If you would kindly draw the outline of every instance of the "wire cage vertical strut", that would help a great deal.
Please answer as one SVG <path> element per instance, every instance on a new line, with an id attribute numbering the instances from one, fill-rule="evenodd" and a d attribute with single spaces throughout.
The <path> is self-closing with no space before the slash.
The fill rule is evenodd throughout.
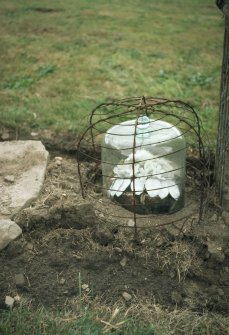
<path id="1" fill-rule="evenodd" d="M 202 218 L 208 186 L 207 178 L 208 172 L 208 154 L 205 149 L 200 120 L 197 113 L 192 106 L 182 101 L 148 97 L 132 97 L 103 103 L 94 108 L 90 114 L 88 126 L 79 138 L 77 150 L 78 160 L 78 172 L 82 196 L 93 200 L 102 221 L 126 226 L 126 221 L 132 218 L 134 231 L 137 235 L 137 228 L 141 226 L 140 221 L 145 221 L 143 226 L 158 225 L 165 225 L 177 220 L 186 220 L 189 216 L 198 211 L 198 221 Z M 91 162 L 85 172 L 84 161 Z"/>

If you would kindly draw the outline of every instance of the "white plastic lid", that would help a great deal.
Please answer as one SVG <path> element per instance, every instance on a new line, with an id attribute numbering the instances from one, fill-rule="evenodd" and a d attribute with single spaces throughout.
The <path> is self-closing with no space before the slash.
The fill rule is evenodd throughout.
<path id="1" fill-rule="evenodd" d="M 182 134 L 178 128 L 171 124 L 167 122 L 159 120 L 154 120 L 150 119 L 146 116 L 141 116 L 136 120 L 132 120 L 126 121 L 114 126 L 108 130 L 105 136 L 105 143 L 117 149 L 129 149 L 133 148 L 134 142 L 134 136 L 135 138 L 135 146 L 154 145 L 173 140 L 173 139 L 182 138 Z"/>

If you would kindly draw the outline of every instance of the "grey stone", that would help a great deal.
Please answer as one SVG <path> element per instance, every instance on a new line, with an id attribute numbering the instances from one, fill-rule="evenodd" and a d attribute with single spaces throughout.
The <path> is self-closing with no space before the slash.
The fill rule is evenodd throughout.
<path id="1" fill-rule="evenodd" d="M 61 285 L 64 285 L 66 281 L 65 278 L 61 278 L 59 282 Z"/>
<path id="2" fill-rule="evenodd" d="M 33 243 L 29 242 L 28 242 L 26 246 L 29 251 L 31 251 L 35 248 L 34 247 Z"/>
<path id="3" fill-rule="evenodd" d="M 127 263 L 127 258 L 125 257 L 120 261 L 120 265 L 123 267 L 125 267 Z"/>
<path id="4" fill-rule="evenodd" d="M 0 219 L 0 250 L 1 250 L 7 246 L 11 241 L 15 239 L 22 233 L 22 229 L 13 221 L 12 221 L 9 219 Z"/>
<path id="5" fill-rule="evenodd" d="M 84 284 L 81 286 L 83 290 L 85 290 L 89 288 L 89 285 L 88 284 Z"/>
<path id="6" fill-rule="evenodd" d="M 57 156 L 54 158 L 56 165 L 60 165 L 58 166 L 62 165 L 63 159 L 62 157 Z"/>
<path id="7" fill-rule="evenodd" d="M 14 304 L 15 301 L 14 298 L 13 298 L 10 296 L 6 296 L 5 299 L 5 303 L 7 307 L 12 308 Z"/>
<path id="8" fill-rule="evenodd" d="M 1 193 L 0 202 L 0 219 L 3 218 L 11 217 L 23 208 L 29 205 L 32 201 L 36 199 L 42 187 L 45 175 L 49 155 L 42 143 L 39 141 L 6 141 L 0 143 L 0 195 Z M 5 215 L 10 211 L 11 215 Z"/>
<path id="9" fill-rule="evenodd" d="M 135 224 L 134 221 L 135 220 L 129 219 L 127 224 L 128 224 L 129 227 L 134 227 Z"/>
<path id="10" fill-rule="evenodd" d="M 126 292 L 124 292 L 123 291 L 122 296 L 126 301 L 130 301 L 132 298 L 132 296 L 128 293 Z"/>

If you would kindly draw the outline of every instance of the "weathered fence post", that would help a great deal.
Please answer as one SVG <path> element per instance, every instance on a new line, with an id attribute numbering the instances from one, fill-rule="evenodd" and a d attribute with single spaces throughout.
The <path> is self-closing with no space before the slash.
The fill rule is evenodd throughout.
<path id="1" fill-rule="evenodd" d="M 219 8 L 223 13 L 225 18 L 224 48 L 223 53 L 223 57 L 221 77 L 220 100 L 219 116 L 218 133 L 216 155 L 215 173 L 216 183 L 216 188 L 218 199 L 220 204 L 224 210 L 229 210 L 229 0 L 217 0 L 216 3 Z"/>

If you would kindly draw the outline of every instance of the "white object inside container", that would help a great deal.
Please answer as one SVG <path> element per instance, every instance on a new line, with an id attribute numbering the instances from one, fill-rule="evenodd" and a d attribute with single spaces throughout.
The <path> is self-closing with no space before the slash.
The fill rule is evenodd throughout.
<path id="1" fill-rule="evenodd" d="M 152 120 L 145 116 L 141 116 L 136 120 L 132 120 L 123 122 L 110 128 L 105 135 L 102 153 L 103 186 L 108 196 L 122 204 L 127 209 L 141 213 L 169 213 L 174 212 L 182 208 L 184 204 L 184 188 L 186 145 L 184 137 L 178 128 L 167 122 L 160 120 Z M 135 204 L 136 208 L 132 208 L 131 204 L 135 196 Z"/>

